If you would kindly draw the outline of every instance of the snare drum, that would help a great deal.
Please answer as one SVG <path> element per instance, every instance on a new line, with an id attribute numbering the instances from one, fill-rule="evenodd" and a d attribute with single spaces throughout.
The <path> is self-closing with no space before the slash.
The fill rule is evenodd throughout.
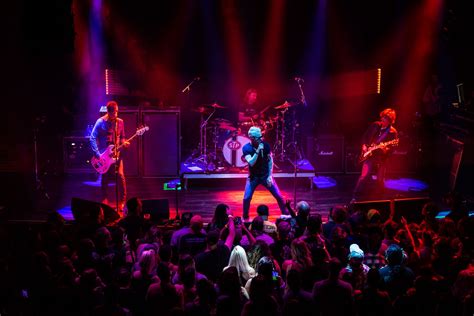
<path id="1" fill-rule="evenodd" d="M 230 165 L 235 166 L 241 168 L 246 166 L 247 162 L 242 158 L 243 151 L 242 151 L 245 144 L 250 143 L 250 139 L 244 136 L 238 135 L 240 136 L 236 136 L 230 137 L 226 140 L 222 149 L 222 152 L 225 159 Z"/>

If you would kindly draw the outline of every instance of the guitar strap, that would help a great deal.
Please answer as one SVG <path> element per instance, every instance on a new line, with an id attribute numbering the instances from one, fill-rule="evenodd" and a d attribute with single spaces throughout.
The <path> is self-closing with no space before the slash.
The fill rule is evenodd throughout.
<path id="1" fill-rule="evenodd" d="M 378 136 L 376 140 L 376 144 L 380 144 L 385 138 L 388 134 L 390 130 L 390 125 L 385 131 Z"/>

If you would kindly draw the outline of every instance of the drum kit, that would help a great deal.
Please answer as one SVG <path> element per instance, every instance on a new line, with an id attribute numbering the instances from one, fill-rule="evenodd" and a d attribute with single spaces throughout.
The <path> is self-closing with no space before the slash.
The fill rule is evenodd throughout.
<path id="1" fill-rule="evenodd" d="M 273 107 L 276 113 L 273 115 L 264 115 L 264 112 L 271 107 L 265 108 L 260 114 L 259 118 L 239 122 L 235 125 L 231 121 L 219 117 L 213 118 L 217 110 L 227 108 L 216 103 L 200 106 L 192 110 L 200 114 L 200 140 L 197 152 L 199 156 L 193 159 L 194 162 L 203 164 L 207 171 L 211 172 L 218 171 L 224 171 L 232 167 L 242 169 L 248 165 L 242 156 L 242 150 L 244 145 L 250 142 L 247 133 L 251 126 L 256 126 L 261 128 L 264 139 L 273 145 L 274 160 L 281 161 L 287 159 L 286 154 L 288 147 L 291 143 L 286 141 L 289 137 L 294 143 L 295 131 L 298 125 L 295 119 L 295 114 L 290 121 L 285 117 L 288 110 L 298 104 L 285 101 L 284 103 Z M 209 137 L 211 141 L 208 143 Z"/>

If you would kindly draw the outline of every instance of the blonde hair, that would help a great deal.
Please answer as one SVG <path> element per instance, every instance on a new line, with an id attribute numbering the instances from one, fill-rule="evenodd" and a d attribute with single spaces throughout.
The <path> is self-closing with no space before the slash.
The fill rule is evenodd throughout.
<path id="1" fill-rule="evenodd" d="M 152 273 L 155 269 L 157 264 L 156 259 L 156 254 L 155 250 L 151 249 L 142 252 L 142 253 L 139 260 L 139 264 L 141 272 L 148 275 L 152 274 Z"/>
<path id="2" fill-rule="evenodd" d="M 224 270 L 230 267 L 236 267 L 239 277 L 247 280 L 255 276 L 255 270 L 249 265 L 246 252 L 241 246 L 237 245 L 233 249 L 230 255 L 228 266 L 224 268 Z"/>

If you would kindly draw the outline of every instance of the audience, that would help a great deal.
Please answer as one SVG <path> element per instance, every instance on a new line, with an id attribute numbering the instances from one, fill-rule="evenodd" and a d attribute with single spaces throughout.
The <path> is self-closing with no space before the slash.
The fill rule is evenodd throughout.
<path id="1" fill-rule="evenodd" d="M 438 207 L 429 202 L 423 207 L 421 223 L 390 218 L 384 223 L 379 210 L 350 212 L 340 205 L 332 208 L 328 223 L 323 223 L 322 214 L 312 211 L 307 202 L 299 202 L 293 217 L 282 216 L 273 224 L 268 217 L 268 208 L 262 203 L 249 231 L 225 204 L 219 204 L 205 232 L 201 215 L 183 216 L 185 226 L 175 231 L 166 227 L 159 227 L 143 218 L 140 199 L 132 198 L 127 203 L 128 215 L 116 224 L 95 223 L 91 228 L 69 224 L 55 214 L 50 215 L 47 224 L 23 237 L 25 246 L 19 248 L 5 247 L 1 259 L 0 314 L 78 315 L 360 315 L 471 315 L 474 304 L 474 267 L 472 234 L 474 219 L 463 215 L 462 209 L 452 216 L 442 219 L 436 218 Z M 18 232 L 5 230 L 0 226 L 3 240 L 19 236 Z"/>

